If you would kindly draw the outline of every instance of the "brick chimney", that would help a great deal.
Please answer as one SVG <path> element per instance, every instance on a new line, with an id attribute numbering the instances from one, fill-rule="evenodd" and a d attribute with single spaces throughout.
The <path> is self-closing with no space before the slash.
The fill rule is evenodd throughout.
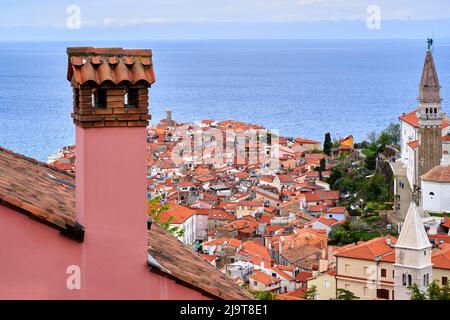
<path id="1" fill-rule="evenodd" d="M 81 48 L 68 48 L 68 78 L 73 89 L 73 111 L 72 115 L 76 128 L 76 211 L 78 220 L 85 228 L 85 237 L 86 249 L 83 255 L 84 276 L 82 282 L 92 294 L 97 287 L 114 292 L 132 291 L 141 294 L 145 288 L 133 274 L 139 273 L 135 268 L 145 270 L 147 254 L 146 205 L 147 182 L 146 177 L 146 128 L 150 117 L 148 113 L 148 89 L 155 80 L 152 62 L 152 54 L 150 50 L 126 50 L 119 48 L 104 49 L 88 47 Z M 113 272 L 114 279 L 111 279 L 111 273 L 103 278 L 99 273 L 99 268 L 107 268 Z"/>

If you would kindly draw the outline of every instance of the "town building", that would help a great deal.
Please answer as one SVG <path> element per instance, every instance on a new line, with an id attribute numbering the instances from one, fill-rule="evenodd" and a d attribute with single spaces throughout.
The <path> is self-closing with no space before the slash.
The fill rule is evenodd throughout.
<path id="1" fill-rule="evenodd" d="M 450 203 L 450 194 L 441 192 L 449 188 L 448 181 L 437 178 L 441 181 L 434 181 L 436 172 L 442 169 L 441 162 L 444 155 L 443 151 L 449 152 L 448 147 L 448 141 L 450 141 L 450 118 L 442 111 L 442 100 L 440 92 L 440 84 L 431 49 L 427 50 L 420 83 L 418 99 L 419 105 L 416 109 L 400 116 L 401 132 L 401 155 L 400 160 L 405 167 L 407 178 L 416 201 L 425 211 L 443 212 L 449 210 L 445 203 Z M 441 168 L 430 172 L 436 167 Z M 446 163 L 444 159 L 444 168 Z"/>

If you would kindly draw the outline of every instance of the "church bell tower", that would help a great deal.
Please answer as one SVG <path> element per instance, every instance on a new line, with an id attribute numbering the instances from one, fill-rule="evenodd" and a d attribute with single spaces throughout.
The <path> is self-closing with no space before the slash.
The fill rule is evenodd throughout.
<path id="1" fill-rule="evenodd" d="M 417 177 L 419 177 L 427 172 L 434 167 L 440 164 L 442 153 L 442 130 L 441 128 L 443 116 L 441 104 L 442 100 L 440 94 L 440 86 L 438 77 L 435 66 L 431 49 L 433 43 L 433 39 L 428 39 L 428 49 L 427 51 L 419 89 L 419 97 L 418 95 L 419 107 L 417 112 L 419 129 L 418 167 Z"/>

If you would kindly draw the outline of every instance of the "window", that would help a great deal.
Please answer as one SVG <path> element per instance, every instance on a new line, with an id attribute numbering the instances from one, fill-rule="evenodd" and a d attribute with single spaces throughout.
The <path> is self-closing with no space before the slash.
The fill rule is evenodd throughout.
<path id="1" fill-rule="evenodd" d="M 346 273 L 348 273 L 350 269 L 350 265 L 346 264 L 345 265 L 344 269 Z"/>
<path id="2" fill-rule="evenodd" d="M 344 284 L 344 289 L 346 290 L 350 290 L 350 284 Z"/>
<path id="3" fill-rule="evenodd" d="M 330 282 L 328 280 L 324 280 L 324 287 L 326 288 L 330 288 Z"/>
<path id="4" fill-rule="evenodd" d="M 412 276 L 410 275 L 408 275 L 408 286 L 411 286 L 412 284 Z"/>
<path id="5" fill-rule="evenodd" d="M 403 274 L 402 276 L 402 280 L 403 286 L 406 286 L 407 283 L 406 278 L 406 274 Z"/>
<path id="6" fill-rule="evenodd" d="M 124 99 L 125 103 L 125 106 L 129 108 L 133 108 L 138 106 L 138 91 L 137 89 L 129 88 L 127 92 L 126 91 Z"/>
<path id="7" fill-rule="evenodd" d="M 392 270 L 392 278 L 396 277 L 395 276 L 395 272 L 396 271 Z"/>
<path id="8" fill-rule="evenodd" d="M 387 275 L 387 270 L 385 269 L 381 269 L 381 277 L 384 277 L 384 279 Z"/>
<path id="9" fill-rule="evenodd" d="M 430 196 L 434 196 L 435 195 L 434 192 L 430 192 L 429 194 Z"/>
<path id="10" fill-rule="evenodd" d="M 377 289 L 377 298 L 382 299 L 390 300 L 389 299 L 389 290 L 385 289 Z"/>
<path id="11" fill-rule="evenodd" d="M 107 99 L 107 94 L 105 89 L 104 89 L 99 88 L 95 90 L 93 94 L 93 103 L 94 107 L 106 107 Z"/>
<path id="12" fill-rule="evenodd" d="M 254 286 L 257 286 L 257 282 L 255 280 L 254 282 Z"/>
<path id="13" fill-rule="evenodd" d="M 441 282 L 442 285 L 446 285 L 448 282 L 448 278 L 446 277 L 442 277 Z"/>

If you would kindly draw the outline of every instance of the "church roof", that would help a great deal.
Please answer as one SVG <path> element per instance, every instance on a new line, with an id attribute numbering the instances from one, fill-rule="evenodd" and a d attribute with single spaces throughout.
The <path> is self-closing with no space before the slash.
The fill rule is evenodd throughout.
<path id="1" fill-rule="evenodd" d="M 418 250 L 426 248 L 432 246 L 429 240 L 420 216 L 417 206 L 413 203 L 411 203 L 409 208 L 404 222 L 397 242 L 395 247 L 414 249 Z"/>
<path id="2" fill-rule="evenodd" d="M 439 81 L 434 62 L 433 56 L 431 51 L 427 51 L 424 65 L 420 84 L 419 95 L 418 99 L 421 101 L 430 102 L 441 101 L 440 92 L 440 86 Z"/>
<path id="3" fill-rule="evenodd" d="M 441 182 L 447 183 L 450 182 L 450 156 L 448 153 L 444 153 L 440 165 L 436 166 L 421 176 L 421 179 L 426 181 Z"/>

